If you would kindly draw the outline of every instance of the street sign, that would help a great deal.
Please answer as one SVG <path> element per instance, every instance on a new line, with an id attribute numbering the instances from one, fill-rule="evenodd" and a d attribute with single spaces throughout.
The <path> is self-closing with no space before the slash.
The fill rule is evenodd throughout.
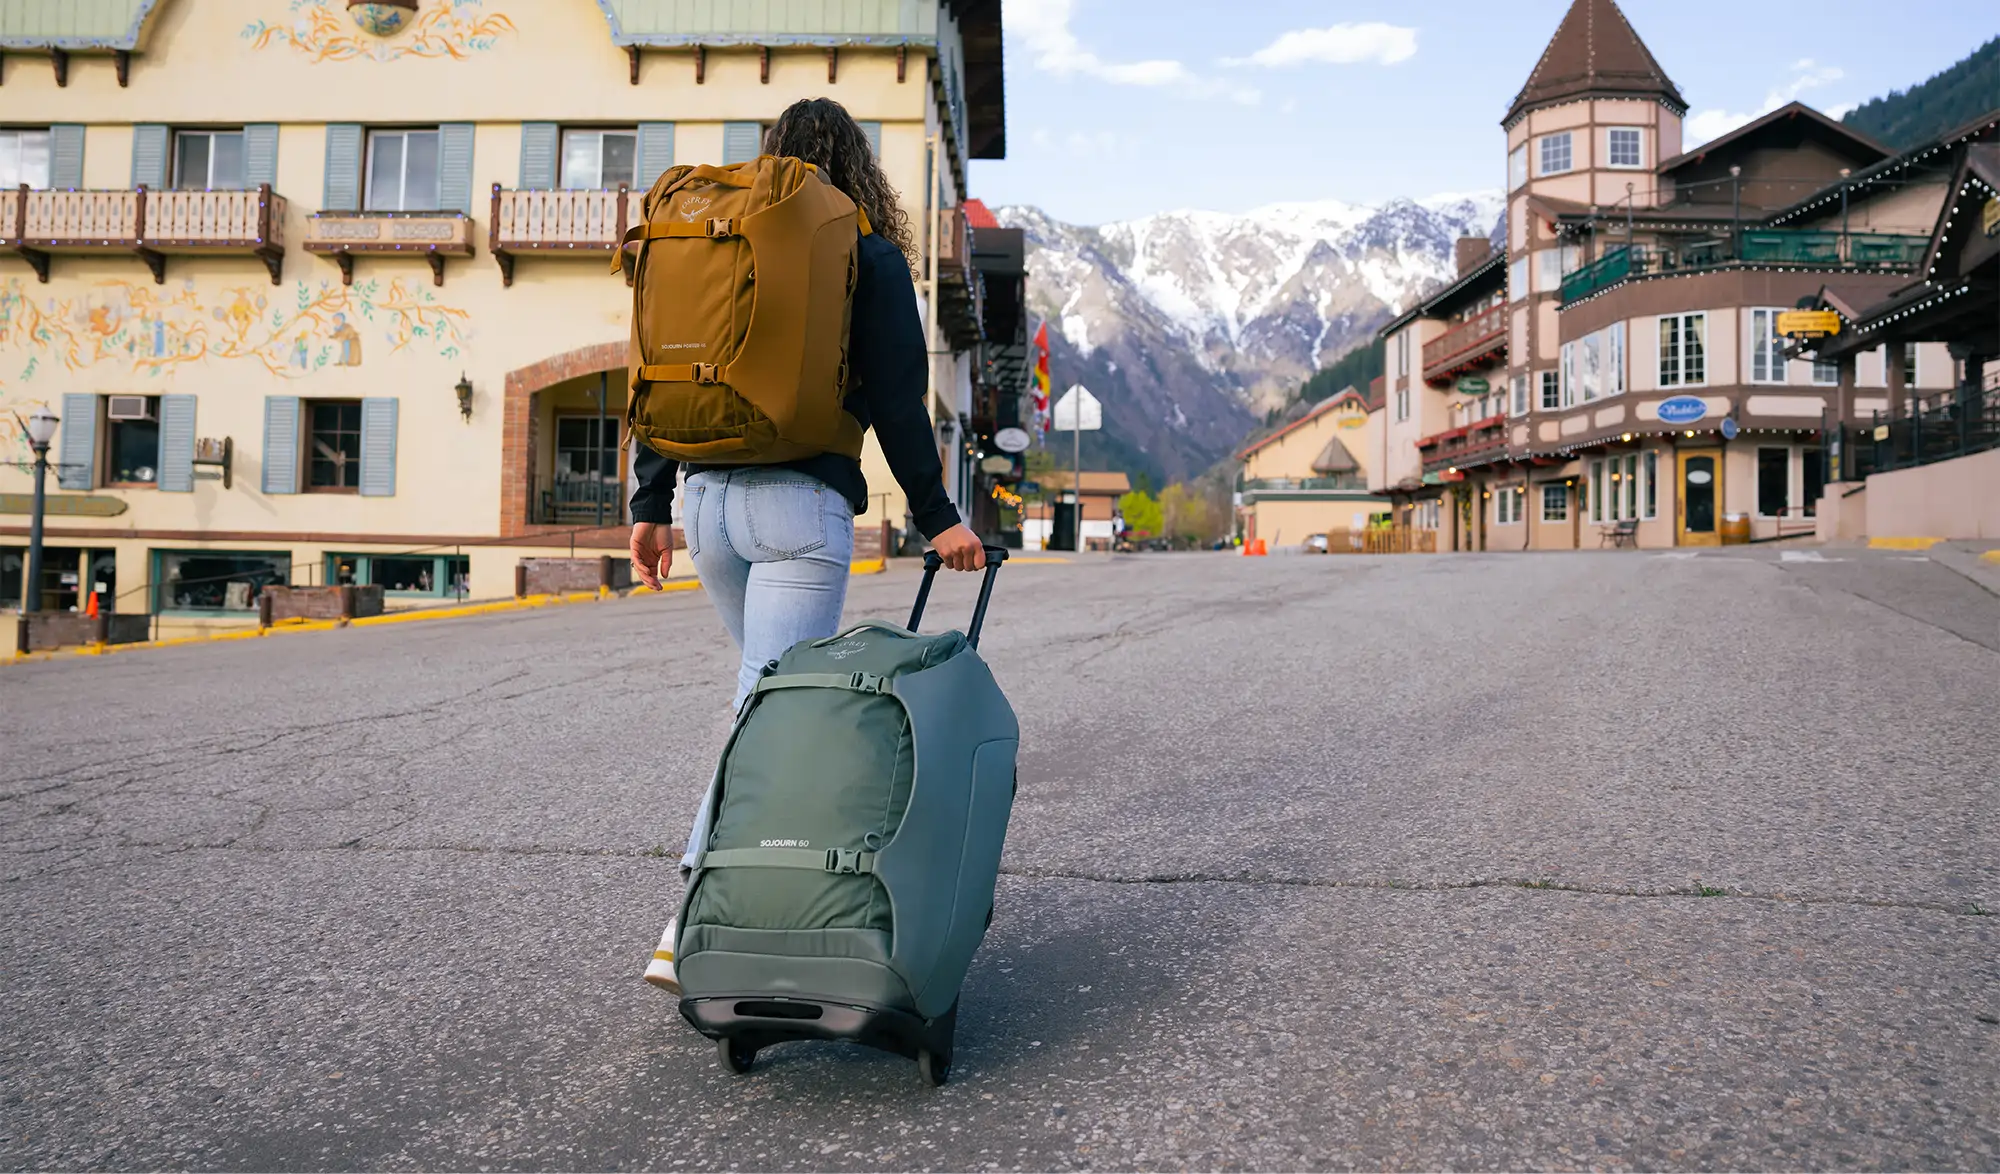
<path id="1" fill-rule="evenodd" d="M 1657 406 L 1658 417 L 1662 422 L 1675 425 L 1695 422 L 1704 418 L 1707 412 L 1706 402 L 1700 397 L 1696 396 L 1681 395 L 1671 397 L 1660 402 Z"/>
<path id="2" fill-rule="evenodd" d="M 1794 338 L 1819 338 L 1838 334 L 1840 327 L 1840 315 L 1833 311 L 1813 310 L 1780 311 L 1777 320 L 1778 334 Z"/>
<path id="3" fill-rule="evenodd" d="M 1490 382 L 1483 377 L 1469 376 L 1460 379 L 1457 384 L 1457 390 L 1462 393 L 1470 395 L 1484 395 L 1490 391 Z"/>
<path id="4" fill-rule="evenodd" d="M 1040 493 L 1042 488 L 1039 482 L 1031 481 L 1022 481 L 1015 486 L 1016 491 L 1023 495 L 1034 494 Z"/>
<path id="5" fill-rule="evenodd" d="M 1873 429 L 1872 436 L 1873 440 L 1878 441 L 1885 441 L 1889 439 L 1890 433 L 1890 427 L 1887 425 L 1878 425 Z"/>
<path id="6" fill-rule="evenodd" d="M 1732 440 L 1736 438 L 1740 430 L 1737 421 L 1732 417 L 1725 417 L 1719 426 L 1722 437 L 1726 440 Z"/>
<path id="7" fill-rule="evenodd" d="M 82 496 L 63 494 L 52 494 L 45 497 L 44 512 L 47 516 L 113 517 L 126 512 L 127 504 L 123 499 L 105 496 Z M 24 493 L 0 493 L 0 514 L 31 514 L 33 507 L 33 495 Z"/>
<path id="8" fill-rule="evenodd" d="M 1072 386 L 1054 405 L 1052 426 L 1055 431 L 1066 431 L 1100 430 L 1103 426 L 1101 402 L 1080 384 Z M 1081 423 L 1077 423 L 1080 409 Z"/>
<path id="9" fill-rule="evenodd" d="M 1020 453 L 1030 446 L 1032 438 L 1026 430 L 1016 427 L 1006 427 L 997 431 L 993 438 L 995 447 L 1005 453 Z"/>

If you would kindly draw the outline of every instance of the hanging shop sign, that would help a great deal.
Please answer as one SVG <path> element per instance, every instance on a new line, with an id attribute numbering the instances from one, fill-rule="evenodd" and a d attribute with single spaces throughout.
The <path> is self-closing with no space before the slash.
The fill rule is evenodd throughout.
<path id="1" fill-rule="evenodd" d="M 1720 430 L 1722 437 L 1726 440 L 1733 440 L 1739 435 L 1740 429 L 1736 420 L 1732 417 L 1726 417 L 1721 421 Z"/>
<path id="2" fill-rule="evenodd" d="M 1469 395 L 1486 395 L 1490 390 L 1490 383 L 1486 378 L 1475 376 L 1467 376 L 1459 380 L 1457 384 L 1457 390 L 1461 393 Z"/>
<path id="3" fill-rule="evenodd" d="M 1018 453 L 1027 449 L 1032 441 L 1030 435 L 1026 430 L 1016 427 L 1006 427 L 998 430 L 993 437 L 994 446 L 1004 453 Z"/>
<path id="4" fill-rule="evenodd" d="M 1701 397 L 1684 395 L 1671 397 L 1660 402 L 1657 407 L 1658 418 L 1665 423 L 1678 425 L 1695 422 L 1704 418 L 1708 412 L 1705 400 Z"/>
<path id="5" fill-rule="evenodd" d="M 1794 310 L 1780 312 L 1777 317 L 1777 329 L 1780 334 L 1792 338 L 1822 338 L 1838 334 L 1840 329 L 1840 318 L 1838 312 L 1822 310 Z"/>
<path id="6" fill-rule="evenodd" d="M 1015 462 L 1011 456 L 1003 455 L 992 455 L 985 458 L 979 466 L 982 472 L 991 475 L 1004 475 L 1013 472 Z"/>

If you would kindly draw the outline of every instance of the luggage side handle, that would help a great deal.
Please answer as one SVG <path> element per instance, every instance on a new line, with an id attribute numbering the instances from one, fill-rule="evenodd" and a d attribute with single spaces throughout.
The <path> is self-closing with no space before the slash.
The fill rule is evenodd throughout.
<path id="1" fill-rule="evenodd" d="M 999 566 L 1009 557 L 1006 548 L 986 544 L 984 548 L 986 563 L 985 573 L 971 624 L 967 632 L 968 643 L 976 649 Z M 937 571 L 942 567 L 942 558 L 933 550 L 924 554 L 924 574 L 908 625 L 911 633 L 918 630 Z"/>

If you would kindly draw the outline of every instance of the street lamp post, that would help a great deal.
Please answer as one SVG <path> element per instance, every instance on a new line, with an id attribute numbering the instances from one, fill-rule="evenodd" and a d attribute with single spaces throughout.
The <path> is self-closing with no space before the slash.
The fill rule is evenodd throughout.
<path id="1" fill-rule="evenodd" d="M 19 420 L 34 456 L 34 483 L 27 576 L 22 593 L 22 619 L 19 630 L 18 651 L 28 652 L 29 637 L 27 615 L 40 610 L 44 518 L 49 449 L 60 419 L 45 408 L 40 408 L 26 420 Z"/>

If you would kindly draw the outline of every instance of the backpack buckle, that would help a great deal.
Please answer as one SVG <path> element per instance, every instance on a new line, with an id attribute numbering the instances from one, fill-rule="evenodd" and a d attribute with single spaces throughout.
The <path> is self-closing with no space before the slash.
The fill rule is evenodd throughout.
<path id="1" fill-rule="evenodd" d="M 827 849 L 825 871 L 837 874 L 856 874 L 860 872 L 860 851 L 849 849 Z"/>
<path id="2" fill-rule="evenodd" d="M 888 678 L 882 675 L 864 672 L 853 672 L 850 679 L 849 688 L 855 691 L 876 694 L 887 694 L 891 687 Z"/>
<path id="3" fill-rule="evenodd" d="M 713 384 L 718 382 L 718 368 L 716 364 L 710 363 L 696 363 L 692 365 L 693 371 L 693 382 L 700 384 Z"/>
<path id="4" fill-rule="evenodd" d="M 735 221 L 730 218 L 709 218 L 706 223 L 707 236 L 711 238 L 721 238 L 735 235 L 734 229 Z"/>

